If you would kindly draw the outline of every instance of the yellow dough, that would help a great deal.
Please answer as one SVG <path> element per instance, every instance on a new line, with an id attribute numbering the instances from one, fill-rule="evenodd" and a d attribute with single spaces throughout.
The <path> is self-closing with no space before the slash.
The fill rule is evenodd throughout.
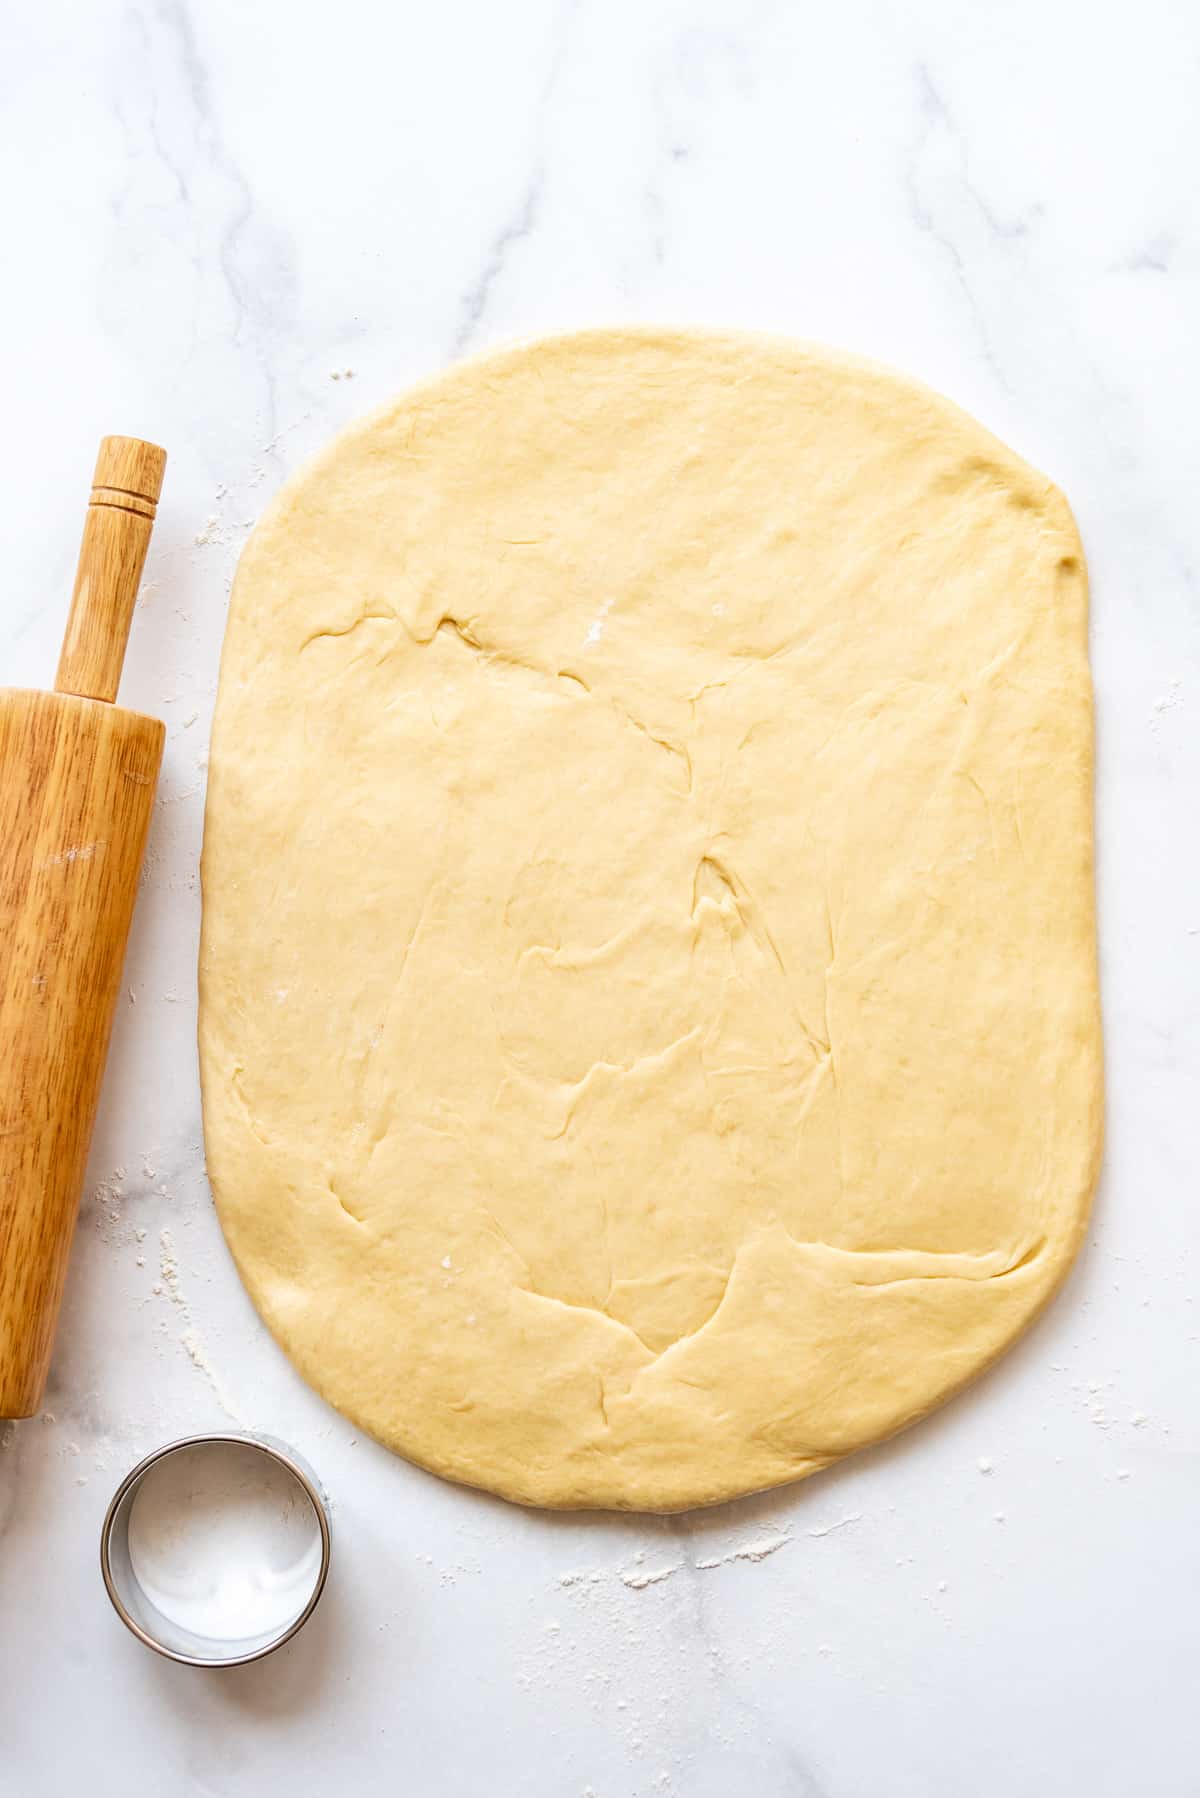
<path id="1" fill-rule="evenodd" d="M 926 1414 L 994 1360 L 1056 1290 L 1079 1244 L 1097 1171 L 1102 1109 L 1092 870 L 1092 742 L 1084 561 L 1069 509 L 1058 491 L 957 408 L 912 380 L 833 352 L 739 334 L 628 330 L 561 336 L 464 363 L 346 432 L 284 489 L 252 536 L 236 576 L 213 739 L 204 856 L 201 1042 L 207 1155 L 222 1224 L 254 1303 L 307 1380 L 359 1425 L 426 1468 L 530 1504 L 666 1511 L 708 1503 L 804 1476 Z"/>

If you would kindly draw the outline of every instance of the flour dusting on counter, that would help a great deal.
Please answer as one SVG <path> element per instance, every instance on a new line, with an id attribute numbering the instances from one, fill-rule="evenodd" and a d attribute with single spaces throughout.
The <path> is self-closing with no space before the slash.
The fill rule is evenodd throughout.
<path id="1" fill-rule="evenodd" d="M 642 1590 L 666 1580 L 685 1566 L 686 1562 L 678 1561 L 659 1568 L 644 1570 L 638 1567 L 621 1570 L 618 1575 L 622 1583 L 631 1590 Z"/>
<path id="2" fill-rule="evenodd" d="M 695 1564 L 699 1570 L 709 1570 L 739 1561 L 761 1562 L 788 1544 L 793 1539 L 789 1533 L 781 1533 L 774 1536 L 764 1538 L 738 1546 L 721 1555 L 700 1560 Z M 829 1532 L 821 1531 L 808 1534 L 823 1534 Z"/>
<path id="3" fill-rule="evenodd" d="M 811 1538 L 823 1538 L 843 1529 L 854 1525 L 863 1520 L 864 1513 L 856 1511 L 830 1524 L 811 1529 L 807 1533 Z"/>
<path id="4" fill-rule="evenodd" d="M 160 1270 L 163 1290 L 173 1304 L 180 1309 L 186 1327 L 180 1338 L 181 1344 L 195 1368 L 207 1381 L 222 1412 L 233 1421 L 245 1428 L 245 1421 L 229 1396 L 209 1360 L 200 1336 L 193 1323 L 192 1314 L 179 1282 L 178 1263 L 173 1237 L 165 1227 L 160 1233 Z"/>

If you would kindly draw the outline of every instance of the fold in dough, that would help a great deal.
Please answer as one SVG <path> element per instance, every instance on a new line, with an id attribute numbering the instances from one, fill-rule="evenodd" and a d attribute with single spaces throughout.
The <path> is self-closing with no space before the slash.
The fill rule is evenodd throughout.
<path id="1" fill-rule="evenodd" d="M 756 337 L 645 330 L 562 336 L 462 364 L 346 432 L 283 490 L 245 548 L 234 589 L 213 739 L 204 854 L 201 1050 L 208 1159 L 224 1232 L 256 1305 L 302 1373 L 357 1424 L 427 1468 L 531 1504 L 674 1511 L 792 1480 L 903 1427 L 961 1388 L 1011 1343 L 1060 1283 L 1083 1233 L 1102 1138 L 1100 1048 L 1093 919 L 1091 714 L 1083 553 L 1060 493 L 954 406 L 911 380 L 834 353 Z"/>

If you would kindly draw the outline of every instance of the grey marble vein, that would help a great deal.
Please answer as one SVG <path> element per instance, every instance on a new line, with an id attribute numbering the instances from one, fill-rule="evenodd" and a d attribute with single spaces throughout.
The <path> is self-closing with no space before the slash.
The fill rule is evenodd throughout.
<path id="1" fill-rule="evenodd" d="M 1036 206 L 1016 218 L 1006 219 L 994 209 L 970 177 L 967 142 L 927 64 L 918 61 L 914 70 L 922 125 L 915 145 L 906 155 L 904 165 L 905 186 L 914 223 L 944 252 L 965 302 L 982 351 L 998 382 L 1007 390 L 1011 384 L 996 347 L 981 290 L 981 276 L 959 233 L 947 218 L 937 181 L 922 168 L 926 151 L 941 138 L 951 145 L 956 181 L 983 226 L 986 237 L 1002 249 L 1014 249 L 1027 239 L 1039 215 Z"/>
<path id="2" fill-rule="evenodd" d="M 537 97 L 533 126 L 534 148 L 526 179 L 509 215 L 490 240 L 477 273 L 463 293 L 451 347 L 454 357 L 463 354 L 472 344 L 483 324 L 495 288 L 509 266 L 513 251 L 530 237 L 537 225 L 547 179 L 546 137 L 553 102 L 568 57 L 572 28 L 584 0 L 565 0 L 557 15 L 546 76 Z"/>
<path id="3" fill-rule="evenodd" d="M 279 336 L 290 324 L 295 295 L 294 271 L 287 241 L 257 206 L 249 177 L 230 149 L 221 130 L 219 108 L 198 39 L 197 19 L 186 0 L 158 0 L 126 15 L 125 29 L 132 54 L 122 57 L 122 72 L 114 96 L 114 109 L 126 132 L 130 154 L 114 209 L 122 231 L 117 253 L 146 228 L 148 207 L 137 176 L 142 157 L 149 157 L 163 169 L 174 189 L 176 201 L 162 221 L 173 244 L 191 269 L 198 303 L 191 308 L 190 356 L 201 347 L 202 298 L 211 274 L 218 271 L 230 309 L 228 340 L 249 350 L 261 388 L 263 417 L 269 438 L 280 428 L 276 366 Z"/>

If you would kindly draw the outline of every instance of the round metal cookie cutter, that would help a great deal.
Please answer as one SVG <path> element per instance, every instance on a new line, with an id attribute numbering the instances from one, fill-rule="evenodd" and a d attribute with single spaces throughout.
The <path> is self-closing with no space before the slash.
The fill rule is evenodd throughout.
<path id="1" fill-rule="evenodd" d="M 315 1610 L 325 1585 L 331 1559 L 331 1530 L 326 1499 L 314 1472 L 295 1451 L 273 1438 L 238 1431 L 192 1435 L 163 1445 L 144 1458 L 123 1479 L 110 1502 L 101 1530 L 100 1563 L 106 1591 L 121 1621 L 147 1647 L 167 1658 L 186 1665 L 215 1668 L 239 1666 L 264 1658 L 295 1636 Z M 129 1525 L 135 1501 L 146 1486 L 175 1457 L 187 1450 L 206 1459 L 250 1449 L 264 1456 L 290 1483 L 298 1503 L 310 1508 L 319 1538 L 319 1556 L 311 1582 L 297 1595 L 298 1609 L 278 1623 L 253 1635 L 221 1636 L 198 1633 L 164 1614 L 139 1581 L 130 1552 Z"/>

